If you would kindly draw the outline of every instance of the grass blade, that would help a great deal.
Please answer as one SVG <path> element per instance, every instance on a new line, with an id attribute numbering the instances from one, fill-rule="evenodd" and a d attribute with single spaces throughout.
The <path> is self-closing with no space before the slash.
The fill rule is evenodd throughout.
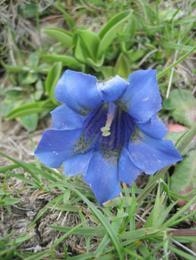
<path id="1" fill-rule="evenodd" d="M 123 249 L 119 240 L 116 233 L 114 231 L 112 227 L 109 222 L 98 208 L 92 203 L 81 193 L 78 190 L 74 189 L 73 189 L 76 194 L 86 203 L 91 210 L 101 223 L 104 227 L 108 234 L 111 240 L 115 247 L 119 257 L 119 259 L 123 260 L 124 259 L 123 254 Z"/>

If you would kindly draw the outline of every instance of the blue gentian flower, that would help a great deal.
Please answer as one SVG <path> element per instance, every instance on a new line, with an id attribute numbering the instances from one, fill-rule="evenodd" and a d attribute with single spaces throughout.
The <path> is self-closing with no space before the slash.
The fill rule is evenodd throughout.
<path id="1" fill-rule="evenodd" d="M 122 78 L 117 76 L 105 82 L 98 82 L 94 76 L 70 70 L 66 70 L 58 82 L 56 88 L 55 95 L 57 100 L 62 104 L 51 112 L 52 116 L 52 127 L 45 131 L 35 153 L 39 160 L 49 167 L 58 168 L 63 164 L 65 174 L 71 176 L 82 174 L 85 181 L 93 191 L 98 201 L 103 203 L 119 195 L 120 191 L 120 183 L 132 184 L 142 172 L 151 175 L 164 167 L 175 163 L 182 158 L 171 142 L 163 139 L 166 134 L 167 130 L 165 126 L 158 117 L 157 113 L 161 108 L 161 98 L 157 83 L 155 70 L 150 69 L 148 70 L 139 70 L 128 76 L 128 82 Z"/>

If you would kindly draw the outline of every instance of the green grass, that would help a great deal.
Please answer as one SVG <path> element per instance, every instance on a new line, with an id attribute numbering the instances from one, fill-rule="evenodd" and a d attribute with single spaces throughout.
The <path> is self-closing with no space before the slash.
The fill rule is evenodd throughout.
<path id="1" fill-rule="evenodd" d="M 166 122 L 179 123 L 187 127 L 185 132 L 173 136 L 177 147 L 190 165 L 181 163 L 177 166 L 164 169 L 149 178 L 140 177 L 138 183 L 131 187 L 123 186 L 122 195 L 100 208 L 91 191 L 79 177 L 67 178 L 59 171 L 46 168 L 35 160 L 32 162 L 19 160 L 14 153 L 0 152 L 1 161 L 0 168 L 0 259 L 37 259 L 112 259 L 195 259 L 194 245 L 196 241 L 196 231 L 194 227 L 196 198 L 195 186 L 181 195 L 178 191 L 185 191 L 195 179 L 194 162 L 189 163 L 194 151 L 193 139 L 196 134 L 194 119 L 195 108 L 193 76 L 194 72 L 192 57 L 195 50 L 193 31 L 195 19 L 193 15 L 194 1 L 179 0 L 166 3 L 162 1 L 123 1 L 120 5 L 118 1 L 82 0 L 80 1 L 68 1 L 65 9 L 62 1 L 43 1 L 42 5 L 35 1 L 29 5 L 23 0 L 17 5 L 4 0 L 1 6 L 2 14 L 0 21 L 2 31 L 0 35 L 0 54 L 2 66 L 0 78 L 0 113 L 4 125 L 4 119 L 16 119 L 29 131 L 34 132 L 40 122 L 48 115 L 48 111 L 56 105 L 53 95 L 53 90 L 62 69 L 73 66 L 94 74 L 99 78 L 106 78 L 116 73 L 124 76 L 136 69 L 152 67 L 158 69 L 158 78 L 163 100 L 163 109 L 160 115 Z M 114 14 L 130 10 L 132 15 L 124 28 L 113 41 L 105 53 L 103 64 L 101 67 L 89 60 L 82 63 L 75 58 L 74 48 L 62 45 L 65 39 L 49 41 L 42 33 L 46 26 L 45 22 L 48 18 L 50 27 L 57 26 L 54 21 L 61 21 L 58 26 L 68 30 L 69 45 L 73 43 L 69 36 L 77 28 L 81 26 L 97 32 Z M 187 176 L 182 183 L 175 183 L 178 173 L 186 171 Z M 9 16 L 8 6 L 19 21 L 16 25 Z M 40 32 L 43 40 L 38 44 Z M 37 36 L 31 41 L 30 35 Z M 178 202 L 183 201 L 183 206 Z M 107 42 L 101 44 L 107 46 Z"/>

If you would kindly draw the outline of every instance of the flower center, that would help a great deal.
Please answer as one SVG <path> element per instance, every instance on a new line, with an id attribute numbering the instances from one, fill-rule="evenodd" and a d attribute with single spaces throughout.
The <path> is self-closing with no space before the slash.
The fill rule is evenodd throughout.
<path id="1" fill-rule="evenodd" d="M 105 152 L 111 151 L 115 151 L 119 152 L 124 145 L 128 142 L 130 137 L 134 131 L 134 125 L 132 120 L 130 116 L 119 106 L 113 103 L 108 103 L 103 105 L 102 105 L 90 113 L 89 114 L 86 119 L 83 126 L 83 133 L 78 144 L 77 143 L 76 151 L 80 152 L 84 152 L 94 147 L 102 150 Z"/>

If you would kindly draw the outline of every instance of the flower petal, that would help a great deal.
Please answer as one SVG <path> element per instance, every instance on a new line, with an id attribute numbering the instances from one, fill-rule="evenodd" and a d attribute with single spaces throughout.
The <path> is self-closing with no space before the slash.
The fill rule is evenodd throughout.
<path id="1" fill-rule="evenodd" d="M 97 199 L 101 204 L 116 197 L 120 192 L 120 187 L 117 174 L 117 162 L 116 158 L 104 158 L 102 154 L 98 151 L 96 151 L 93 156 L 90 162 L 87 173 L 84 178 L 87 183 L 93 191 Z"/>
<path id="2" fill-rule="evenodd" d="M 161 98 L 156 78 L 156 71 L 151 69 L 147 70 L 139 70 L 129 75 L 129 76 L 128 80 L 130 84 L 129 86 L 123 95 L 121 99 L 122 103 L 124 103 L 125 104 L 129 114 L 138 122 L 145 122 L 147 121 L 155 114 L 161 109 Z"/>
<path id="3" fill-rule="evenodd" d="M 150 120 L 145 123 L 138 123 L 137 125 L 140 129 L 141 131 L 150 136 L 154 138 L 156 138 L 160 139 L 164 137 L 168 131 L 167 127 L 165 125 L 157 116 L 153 116 Z"/>
<path id="4" fill-rule="evenodd" d="M 171 141 L 167 140 L 162 140 L 154 139 L 150 137 L 146 136 L 142 136 L 144 137 L 137 137 L 140 139 L 136 140 L 130 141 L 128 149 L 129 151 L 130 157 L 132 161 L 135 165 L 146 173 L 148 174 L 152 174 L 161 169 L 165 167 L 173 164 L 181 160 L 182 158 L 176 149 Z"/>
<path id="5" fill-rule="evenodd" d="M 111 79 L 105 82 L 101 83 L 98 84 L 98 88 L 99 88 L 103 96 L 104 101 L 109 102 L 111 102 L 115 101 L 120 98 L 129 84 L 128 82 L 119 76 L 116 76 Z"/>
<path id="6" fill-rule="evenodd" d="M 85 175 L 87 171 L 90 161 L 92 157 L 93 153 L 94 152 L 90 151 L 89 152 L 81 154 L 74 155 L 70 158 L 64 161 L 63 166 L 64 164 L 64 171 L 67 176 L 74 176 L 78 174 L 80 174 Z"/>
<path id="7" fill-rule="evenodd" d="M 53 168 L 57 168 L 62 164 L 65 159 L 70 157 L 73 155 L 75 146 L 77 143 L 81 134 L 81 129 L 73 130 L 57 130 L 51 129 L 46 131 L 45 131 L 39 144 L 35 152 L 36 157 L 43 163 L 48 166 Z"/>
<path id="8" fill-rule="evenodd" d="M 123 148 L 123 149 L 120 156 L 118 165 L 118 169 L 119 179 L 120 181 L 129 184 L 131 184 L 136 180 L 138 176 L 142 171 L 134 165 L 130 158 L 129 153 L 126 148 Z"/>
<path id="9" fill-rule="evenodd" d="M 64 104 L 56 108 L 51 112 L 52 118 L 52 128 L 68 130 L 81 128 L 85 119 L 85 117 L 75 112 L 66 105 Z"/>
<path id="10" fill-rule="evenodd" d="M 83 113 L 87 111 L 91 110 L 97 107 L 102 101 L 102 96 L 100 92 L 97 87 L 96 77 L 86 74 L 79 72 L 68 70 L 66 70 L 61 77 L 57 84 L 55 92 L 56 99 L 60 102 L 64 103 L 74 110 Z"/>

